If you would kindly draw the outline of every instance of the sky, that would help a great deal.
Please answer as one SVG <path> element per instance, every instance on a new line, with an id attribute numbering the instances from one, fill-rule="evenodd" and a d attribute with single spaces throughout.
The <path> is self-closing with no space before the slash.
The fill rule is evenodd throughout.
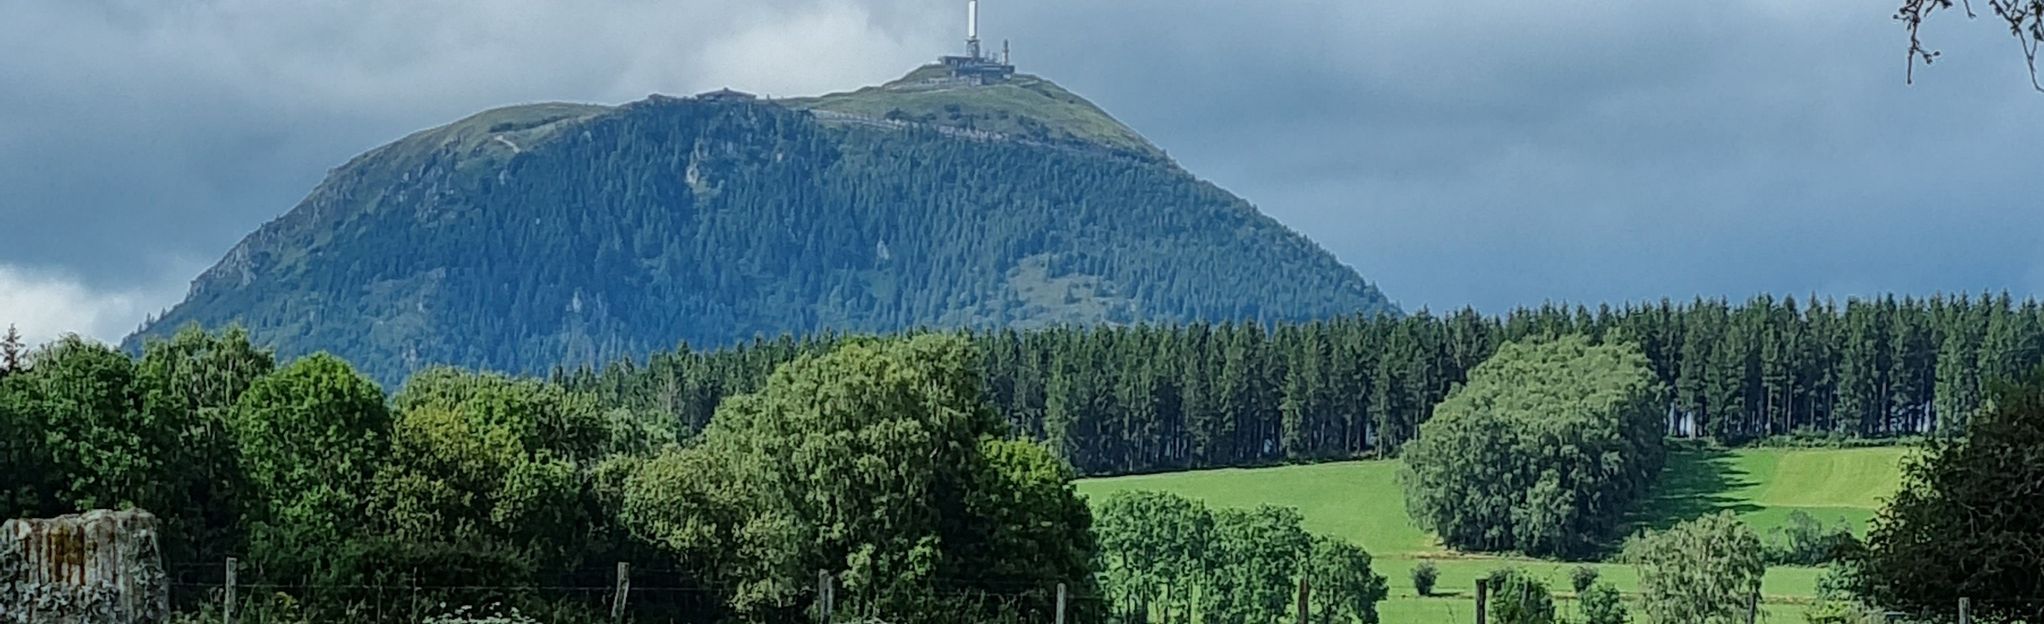
<path id="1" fill-rule="evenodd" d="M 1991 22 L 1941 15 L 1925 31 L 1945 57 L 1904 84 L 1906 37 L 1887 3 L 1852 0 L 1726 0 L 1722 2 L 1275 0 L 984 0 L 982 36 L 1012 40 L 1016 65 L 1090 98 L 1157 143 L 1191 171 L 1237 193 L 1347 262 L 1408 310 L 1472 307 L 1491 312 L 1550 301 L 1587 303 L 1811 293 L 1833 296 L 2044 290 L 2044 197 L 2036 185 L 2044 140 L 2044 95 L 2033 91 L 2015 43 Z M 537 101 L 620 102 L 727 87 L 779 96 L 811 95 L 879 83 L 962 46 L 962 0 L 0 0 L 0 318 L 39 342 L 69 331 L 116 342 L 150 314 L 176 304 L 193 278 L 250 231 L 290 209 L 332 168 L 381 143 L 491 107 Z"/>

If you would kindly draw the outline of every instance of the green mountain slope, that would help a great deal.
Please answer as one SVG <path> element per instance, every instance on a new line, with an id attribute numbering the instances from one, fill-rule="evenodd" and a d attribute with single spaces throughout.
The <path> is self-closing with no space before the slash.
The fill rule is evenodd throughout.
<path id="1" fill-rule="evenodd" d="M 1262 215 L 1246 202 L 1185 172 L 1105 112 L 1043 80 L 1026 77 L 998 85 L 918 90 L 912 76 L 889 87 L 798 101 L 736 102 L 660 97 L 616 107 L 546 104 L 493 110 L 380 147 L 337 169 L 293 210 L 250 235 L 195 281 L 186 300 L 129 339 L 129 346 L 188 324 L 241 324 L 288 356 L 323 349 L 346 357 L 388 383 L 426 365 L 447 363 L 523 372 L 638 355 L 677 344 L 718 345 L 785 332 L 884 331 L 920 326 L 1011 326 L 1203 319 L 1295 319 L 1396 310 L 1370 284 L 1310 241 Z"/>

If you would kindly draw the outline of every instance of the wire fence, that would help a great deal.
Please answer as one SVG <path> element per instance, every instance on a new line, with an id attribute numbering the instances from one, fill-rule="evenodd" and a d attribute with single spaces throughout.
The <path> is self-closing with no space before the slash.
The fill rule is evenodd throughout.
<path id="1" fill-rule="evenodd" d="M 327 622 L 397 623 L 488 622 L 495 624 L 649 624 L 716 621 L 732 614 L 726 603 L 734 589 L 689 581 L 688 571 L 660 568 L 588 567 L 555 577 L 555 581 L 529 583 L 431 582 L 438 575 L 409 570 L 373 570 L 359 575 L 369 580 L 336 581 L 304 576 L 290 578 L 268 575 L 241 562 L 227 560 L 217 563 L 177 563 L 164 566 L 180 624 L 323 624 Z M 913 591 L 917 600 L 930 600 L 963 614 L 976 614 L 972 621 L 1055 624 L 1101 621 L 1084 615 L 1106 613 L 1106 602 L 1097 597 L 1074 595 L 1063 585 L 936 579 Z M 758 611 L 772 622 L 899 622 L 901 618 L 871 606 L 882 601 L 841 596 L 837 578 L 820 572 L 817 583 Z"/>
<path id="2" fill-rule="evenodd" d="M 431 571 L 394 569 L 350 570 L 343 582 L 308 574 L 295 577 L 272 573 L 227 558 L 215 563 L 182 562 L 163 565 L 177 616 L 172 624 L 321 624 L 339 622 L 371 624 L 485 622 L 493 624 L 647 624 L 718 621 L 734 614 L 726 607 L 734 588 L 699 583 L 691 570 L 621 564 L 585 566 L 538 583 L 488 583 Z M 1206 596 L 1171 592 L 1179 599 L 1156 602 L 1110 587 L 1078 593 L 1055 584 L 938 577 L 913 590 L 915 605 L 941 604 L 961 617 L 950 621 L 1025 624 L 1183 622 L 1200 621 Z M 1974 622 L 1976 614 L 2044 614 L 2044 600 L 2014 598 L 1954 599 L 1931 620 L 1860 606 L 1771 597 L 1755 602 L 1752 622 L 1799 622 L 1819 607 L 1830 609 L 1832 623 Z M 845 588 L 829 573 L 819 572 L 812 585 L 784 595 L 787 603 L 758 611 L 768 615 L 749 619 L 768 622 L 899 623 L 910 620 L 873 605 L 890 603 L 871 596 L 839 595 Z M 1475 622 L 1483 608 L 1480 591 L 1429 597 L 1426 622 Z M 1302 613 L 1320 614 L 1323 606 L 1314 601 L 1312 612 L 1288 604 L 1258 621 L 1289 623 Z M 1573 594 L 1554 593 L 1557 612 L 1573 613 Z M 1297 605 L 1320 599 L 1302 582 Z M 1641 594 L 1627 593 L 1637 621 Z M 0 605 L 0 622 L 14 622 L 5 617 L 7 605 Z M 1385 622 L 1411 621 L 1387 615 Z"/>

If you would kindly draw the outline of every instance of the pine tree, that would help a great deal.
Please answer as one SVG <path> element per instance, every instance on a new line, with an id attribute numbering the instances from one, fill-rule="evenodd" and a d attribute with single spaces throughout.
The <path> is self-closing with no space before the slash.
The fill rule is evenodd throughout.
<path id="1" fill-rule="evenodd" d="M 1371 358 L 1374 349 L 1359 343 L 1368 333 L 1356 330 L 1356 323 L 1342 322 L 1332 325 L 1328 379 L 1328 394 L 1330 417 L 1338 428 L 1338 442 L 1332 447 L 1342 454 L 1354 455 L 1364 452 L 1369 398 L 1369 376 L 1373 370 Z"/>
<path id="2" fill-rule="evenodd" d="M 1121 368 L 1114 398 L 1121 415 L 1120 434 L 1114 438 L 1122 443 L 1122 448 L 1113 454 L 1119 457 L 1125 471 L 1134 472 L 1138 467 L 1154 465 L 1156 444 L 1160 436 L 1159 385 L 1155 370 L 1147 365 L 1155 359 L 1147 353 L 1145 342 L 1140 335 L 1119 344 L 1123 356 L 1118 358 Z"/>
<path id="3" fill-rule="evenodd" d="M 1763 393 L 1764 429 L 1767 434 L 1785 434 L 1793 431 L 1793 408 L 1795 404 L 1795 392 L 1794 357 L 1800 346 L 1802 326 L 1798 319 L 1793 297 L 1784 299 L 1780 308 L 1770 308 L 1766 321 L 1760 364 L 1761 385 Z"/>
<path id="4" fill-rule="evenodd" d="M 2003 293 L 2001 298 L 1983 302 L 1983 336 L 1976 354 L 1976 372 L 1985 380 L 2003 379 L 2014 369 L 2010 356 L 2015 346 L 2015 338 L 2012 334 L 2014 327 L 2011 316 L 2014 311 L 2008 306 L 2007 294 Z"/>
<path id="5" fill-rule="evenodd" d="M 1970 315 L 1948 328 L 1937 355 L 1936 381 L 1935 430 L 1952 436 L 1960 433 L 1980 405 L 1979 354 L 1979 325 L 1969 322 L 1975 318 Z"/>
<path id="6" fill-rule="evenodd" d="M 1752 329 L 1744 319 L 1748 316 L 1743 310 L 1737 317 L 1729 318 L 1721 316 L 1723 308 L 1713 307 L 1710 313 L 1717 317 L 1710 322 L 1719 330 L 1720 339 L 1710 356 L 1705 385 L 1707 410 L 1704 424 L 1706 433 L 1719 440 L 1731 441 L 1744 439 L 1748 434 L 1747 422 L 1753 407 L 1748 401 L 1748 380 L 1756 362 Z"/>
<path id="7" fill-rule="evenodd" d="M 1833 412 L 1836 406 L 1837 390 L 1839 323 L 1835 303 L 1811 295 L 1805 317 L 1806 334 L 1800 350 L 1796 352 L 1798 383 L 1800 397 L 1798 401 L 1807 427 L 1813 430 L 1834 429 Z"/>
<path id="8" fill-rule="evenodd" d="M 1937 345 L 1932 339 L 1926 313 L 1921 303 L 1912 299 L 1905 299 L 1900 304 L 1890 304 L 1891 330 L 1887 401 L 1887 416 L 1884 422 L 1884 432 L 1891 434 L 1906 433 L 1920 433 L 1928 427 L 1928 415 L 1931 405 L 1930 394 L 1934 386 L 1935 376 L 1934 358 Z"/>
<path id="9" fill-rule="evenodd" d="M 1378 445 L 1385 451 L 1394 452 L 1414 434 L 1418 424 L 1412 417 L 1415 399 L 1411 394 L 1413 370 L 1416 363 L 1417 340 L 1413 335 L 1410 321 L 1399 321 L 1393 325 L 1385 342 L 1385 354 L 1378 367 L 1373 381 L 1374 391 L 1372 396 L 1371 411 L 1377 427 Z"/>
<path id="10" fill-rule="evenodd" d="M 1220 421 L 1213 408 L 1214 402 L 1210 385 L 1212 372 L 1209 366 L 1211 350 L 1208 345 L 1208 328 L 1203 324 L 1195 324 L 1184 330 L 1181 345 L 1184 351 L 1178 386 L 1180 394 L 1179 405 L 1186 431 L 1188 458 L 1194 465 L 1217 465 L 1218 447 L 1223 436 L 1219 433 Z"/>
<path id="11" fill-rule="evenodd" d="M 1230 458 L 1257 458 L 1261 456 L 1263 441 L 1257 415 L 1257 386 L 1260 375 L 1256 368 L 1253 339 L 1248 328 L 1237 325 L 1226 332 L 1216 388 L 1216 412 L 1228 434 L 1224 444 Z"/>
<path id="12" fill-rule="evenodd" d="M 985 357 L 986 395 L 1019 435 L 1050 441 L 1074 467 L 1088 474 L 1249 465 L 1279 458 L 1293 459 L 1394 452 L 1410 440 L 1449 390 L 1466 381 L 1466 362 L 1480 361 L 1502 341 L 1539 341 L 1558 331 L 1585 331 L 1591 341 L 1661 345 L 1643 351 L 1656 378 L 1670 388 L 1668 433 L 1711 436 L 1732 444 L 1759 436 L 1829 429 L 1845 435 L 1879 436 L 1960 428 L 1966 415 L 1984 408 L 1981 388 L 2000 375 L 2037 361 L 2044 334 L 2044 307 L 2003 297 L 1916 300 L 1852 299 L 1841 305 L 1830 300 L 1757 297 L 1736 307 L 1714 300 L 1586 311 L 1559 306 L 1514 310 L 1501 319 L 1465 311 L 1443 318 L 1420 312 L 1405 318 L 1358 316 L 1298 324 L 1264 322 L 998 331 L 970 335 Z M 671 413 L 684 422 L 708 415 L 725 397 L 755 391 L 775 367 L 803 354 L 819 353 L 845 336 L 761 340 L 727 350 L 657 355 L 644 365 L 619 361 L 606 370 L 563 366 L 554 381 L 636 409 Z M 684 397 L 674 408 L 677 381 Z M 700 427 L 678 426 L 686 436 Z"/>
<path id="13" fill-rule="evenodd" d="M 1098 434 L 1088 397 L 1092 389 L 1086 386 L 1087 372 L 1077 362 L 1083 355 L 1075 353 L 1052 355 L 1053 365 L 1047 378 L 1045 394 L 1045 438 L 1060 455 L 1076 466 L 1092 465 L 1091 445 L 1096 441 Z M 1061 352 L 1073 349 L 1072 340 L 1060 341 Z"/>
<path id="14" fill-rule="evenodd" d="M 1886 331 L 1879 322 L 1875 306 L 1855 301 L 1848 301 L 1844 316 L 1839 355 L 1836 364 L 1837 389 L 1834 428 L 1842 432 L 1869 435 L 1874 433 L 1876 421 L 1884 406 L 1882 379 L 1885 369 Z"/>
<path id="15" fill-rule="evenodd" d="M 1453 371 L 1443 324 L 1424 309 L 1412 317 L 1417 326 L 1417 351 L 1413 373 L 1407 380 L 1410 396 L 1415 398 L 1414 408 L 1416 412 L 1411 418 L 1413 435 L 1417 435 L 1418 425 L 1431 418 L 1434 407 L 1444 399 L 1450 386 L 1461 381 L 1464 374 Z"/>
<path id="16" fill-rule="evenodd" d="M 1298 338 L 1293 336 L 1285 342 L 1293 343 L 1290 348 L 1282 349 L 1293 362 L 1287 368 L 1281 388 L 1280 410 L 1281 438 L 1282 450 L 1287 457 L 1301 457 L 1310 454 L 1311 443 L 1309 439 L 1310 421 L 1312 417 L 1311 392 L 1305 354 Z"/>
<path id="17" fill-rule="evenodd" d="M 2015 379 L 2034 358 L 2036 341 L 2034 316 L 2028 312 L 2029 302 L 2020 310 L 2012 303 L 2009 295 L 2005 291 L 1992 304 L 1986 304 L 1985 334 L 1977 355 L 1977 374 L 1982 382 Z"/>
<path id="18" fill-rule="evenodd" d="M 23 339 L 15 325 L 10 323 L 4 337 L 0 337 L 0 377 L 21 370 L 24 364 L 25 347 L 23 343 Z"/>
<path id="19" fill-rule="evenodd" d="M 1710 418 L 1712 393 L 1710 383 L 1713 366 L 1713 351 L 1717 348 L 1722 331 L 1721 325 L 1711 323 L 1711 316 L 1704 313 L 1706 305 L 1700 299 L 1685 317 L 1682 328 L 1684 332 L 1676 387 L 1677 409 L 1683 413 L 1685 425 L 1677 433 L 1681 435 L 1701 435 L 1703 422 Z"/>

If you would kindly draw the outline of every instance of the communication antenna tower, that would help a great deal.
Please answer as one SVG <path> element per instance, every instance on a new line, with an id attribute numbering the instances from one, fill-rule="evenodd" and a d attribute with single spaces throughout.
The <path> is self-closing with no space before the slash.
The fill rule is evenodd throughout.
<path id="1" fill-rule="evenodd" d="M 974 59 L 982 58 L 978 30 L 978 0 L 968 0 L 968 23 L 967 56 Z"/>

